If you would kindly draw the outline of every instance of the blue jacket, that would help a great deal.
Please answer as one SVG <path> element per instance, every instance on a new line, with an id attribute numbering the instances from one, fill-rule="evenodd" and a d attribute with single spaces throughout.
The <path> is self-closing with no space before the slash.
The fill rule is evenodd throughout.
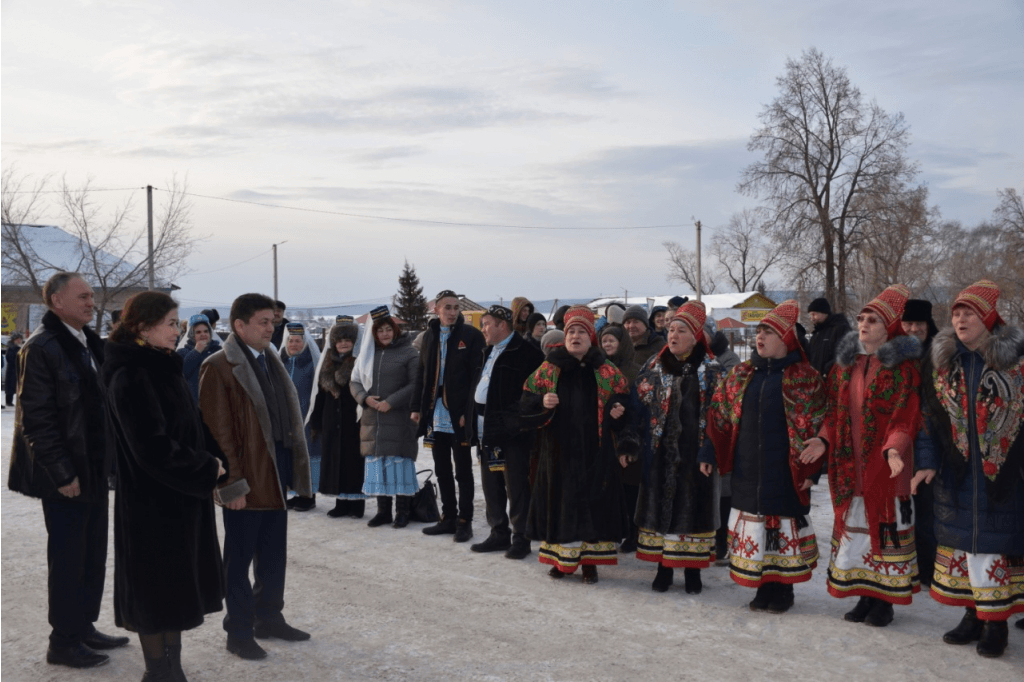
<path id="1" fill-rule="evenodd" d="M 299 401 L 300 412 L 304 417 L 308 416 L 316 368 L 311 351 L 307 346 L 298 356 L 290 357 L 282 349 L 281 356 L 285 369 L 295 386 Z M 311 439 L 311 429 L 308 423 L 304 430 L 310 458 L 318 458 L 321 454 L 321 445 L 319 440 L 314 443 Z"/>
<path id="2" fill-rule="evenodd" d="M 183 347 L 176 350 L 183 360 L 183 374 L 188 384 L 197 406 L 198 400 L 200 367 L 207 357 L 221 350 L 221 342 L 214 334 L 202 353 L 195 351 L 195 340 L 190 338 Z"/>
<path id="3" fill-rule="evenodd" d="M 937 464 L 938 472 L 934 482 L 935 510 L 935 531 L 938 544 L 973 553 L 1024 556 L 1024 432 L 1019 433 L 996 480 L 991 482 L 983 475 L 976 423 L 975 400 L 968 403 L 968 439 L 971 455 L 965 460 L 953 444 L 950 419 L 938 398 L 934 380 L 925 381 L 927 434 L 918 439 L 918 468 L 929 468 Z M 942 330 L 933 343 L 931 356 L 936 368 L 947 367 L 954 363 L 961 365 L 968 395 L 977 397 L 984 373 L 993 373 L 993 368 L 1006 369 L 1008 359 L 1015 365 L 1024 353 L 1024 333 L 1003 327 L 995 332 L 984 352 L 970 351 L 957 340 L 952 329 Z M 934 448 L 934 462 L 930 455 Z"/>

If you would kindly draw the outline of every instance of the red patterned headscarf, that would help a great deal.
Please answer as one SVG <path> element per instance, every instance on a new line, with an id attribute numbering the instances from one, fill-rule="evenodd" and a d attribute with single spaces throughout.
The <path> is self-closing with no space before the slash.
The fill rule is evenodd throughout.
<path id="1" fill-rule="evenodd" d="M 888 287 L 872 301 L 865 305 L 861 312 L 869 311 L 878 315 L 886 326 L 889 339 L 903 335 L 901 320 L 906 303 L 910 296 L 910 289 L 902 284 L 895 284 Z"/>
<path id="2" fill-rule="evenodd" d="M 955 300 L 952 307 L 954 309 L 959 306 L 965 306 L 972 309 L 981 319 L 990 333 L 996 324 L 1006 325 L 996 310 L 996 304 L 1000 295 L 1000 289 L 995 283 L 989 280 L 981 280 L 961 291 Z"/>

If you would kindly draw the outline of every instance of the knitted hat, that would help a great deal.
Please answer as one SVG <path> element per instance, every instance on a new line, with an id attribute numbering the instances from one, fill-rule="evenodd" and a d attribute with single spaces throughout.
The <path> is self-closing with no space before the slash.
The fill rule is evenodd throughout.
<path id="1" fill-rule="evenodd" d="M 550 329 L 541 339 L 541 349 L 546 355 L 553 348 L 564 344 L 564 332 L 557 329 Z"/>
<path id="2" fill-rule="evenodd" d="M 888 287 L 874 299 L 863 307 L 861 312 L 869 311 L 879 315 L 886 327 L 889 339 L 903 335 L 902 327 L 900 323 L 905 306 L 910 294 L 909 288 L 902 284 L 895 284 Z"/>
<path id="3" fill-rule="evenodd" d="M 482 317 L 489 316 L 505 321 L 511 324 L 513 319 L 513 314 L 510 308 L 499 305 L 492 305 L 484 314 Z"/>
<path id="4" fill-rule="evenodd" d="M 770 311 L 761 321 L 758 326 L 765 325 L 778 334 L 786 344 L 787 350 L 792 351 L 800 348 L 796 330 L 796 325 L 800 314 L 799 304 L 796 300 L 790 299 L 783 302 Z"/>
<path id="5" fill-rule="evenodd" d="M 644 307 L 639 305 L 634 305 L 629 307 L 628 307 L 623 315 L 622 322 L 624 323 L 629 320 L 637 320 L 642 322 L 646 328 L 649 324 L 648 313 Z"/>
<path id="6" fill-rule="evenodd" d="M 527 324 L 527 331 L 532 335 L 533 328 L 535 327 L 537 323 L 541 322 L 545 322 L 545 329 L 546 331 L 547 322 L 546 317 L 542 313 L 538 313 L 534 312 L 528 319 Z"/>
<path id="7" fill-rule="evenodd" d="M 938 333 L 938 329 L 933 317 L 932 310 L 932 305 L 930 301 L 919 299 L 908 299 L 901 319 L 905 322 L 926 322 L 928 331 L 927 337 L 930 338 L 934 336 Z"/>
<path id="8" fill-rule="evenodd" d="M 668 300 L 668 307 L 675 308 L 679 308 L 684 304 L 689 301 L 689 298 L 684 296 L 674 296 Z"/>
<path id="9" fill-rule="evenodd" d="M 832 310 L 829 302 L 826 298 L 820 297 L 813 300 L 808 306 L 807 312 L 816 312 L 828 315 L 832 315 Z"/>
<path id="10" fill-rule="evenodd" d="M 703 302 L 699 301 L 686 301 L 676 312 L 671 321 L 679 320 L 683 322 L 688 328 L 693 336 L 699 339 L 703 337 L 703 327 L 706 320 L 706 308 Z"/>
<path id="11" fill-rule="evenodd" d="M 205 314 L 200 313 L 190 316 L 188 322 L 188 326 L 191 330 L 196 324 L 206 324 L 212 330 L 209 319 Z"/>
<path id="12" fill-rule="evenodd" d="M 583 326 L 588 332 L 592 344 L 597 344 L 594 313 L 587 306 L 581 305 L 577 305 L 569 308 L 566 312 L 564 318 L 564 330 L 567 334 L 571 327 L 577 325 Z"/>
<path id="13" fill-rule="evenodd" d="M 996 304 L 1000 295 L 1000 289 L 995 283 L 989 280 L 980 280 L 965 289 L 958 294 L 951 309 L 955 309 L 958 306 L 966 306 L 973 310 L 982 320 L 988 330 L 991 331 L 996 324 L 1005 325 L 1004 321 L 996 310 Z"/>
<path id="14" fill-rule="evenodd" d="M 563 305 L 558 308 L 553 316 L 552 320 L 556 328 L 556 329 L 563 330 L 564 328 L 564 317 L 565 313 L 571 306 L 567 305 Z"/>

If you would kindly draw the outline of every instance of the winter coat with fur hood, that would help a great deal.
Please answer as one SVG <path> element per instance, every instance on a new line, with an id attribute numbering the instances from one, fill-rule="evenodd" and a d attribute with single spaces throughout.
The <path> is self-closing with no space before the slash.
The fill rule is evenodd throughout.
<path id="1" fill-rule="evenodd" d="M 628 382 L 597 347 L 592 347 L 580 361 L 562 347 L 556 347 L 548 356 L 546 361 L 527 379 L 521 401 L 521 425 L 527 429 L 539 429 L 538 442 L 539 457 L 525 532 L 530 539 L 562 544 L 580 541 L 617 541 L 627 535 L 629 524 L 618 474 L 617 450 L 635 452 L 635 443 L 627 444 L 621 437 L 626 435 L 629 413 L 613 420 L 609 413 L 613 406 L 628 401 Z M 542 407 L 545 393 L 556 393 L 560 402 L 553 410 Z"/>
<path id="2" fill-rule="evenodd" d="M 224 342 L 223 349 L 206 360 L 201 367 L 200 390 L 200 406 L 204 420 L 228 461 L 229 478 L 217 489 L 218 502 L 227 503 L 244 496 L 247 510 L 285 510 L 286 506 L 276 460 L 276 449 L 268 407 L 253 364 L 246 355 L 251 351 L 233 332 Z M 263 354 L 275 388 L 284 391 L 290 417 L 292 450 L 292 487 L 301 497 L 312 496 L 309 458 L 303 430 L 303 420 L 296 391 L 279 357 L 268 348 Z"/>
<path id="3" fill-rule="evenodd" d="M 105 343 L 88 327 L 83 328 L 89 352 L 72 334 L 56 314 L 49 310 L 20 352 L 21 388 L 15 411 L 15 421 L 8 484 L 11 490 L 36 498 L 68 500 L 57 489 L 78 478 L 82 493 L 72 501 L 106 503 L 108 488 L 107 477 L 111 470 L 113 447 L 104 406 L 104 391 L 88 358 L 90 352 L 98 370 L 103 365 Z"/>
<path id="4" fill-rule="evenodd" d="M 719 503 L 719 477 L 716 470 L 710 477 L 700 473 L 698 455 L 705 438 L 707 412 L 720 377 L 719 367 L 704 364 L 705 348 L 700 344 L 681 362 L 666 347 L 646 364 L 633 386 L 633 400 L 641 406 L 634 424 L 640 439 L 639 457 L 642 464 L 642 478 L 635 519 L 637 527 L 662 534 L 690 534 L 714 532 L 720 524 Z"/>
<path id="5" fill-rule="evenodd" d="M 419 353 L 412 345 L 410 334 L 405 332 L 395 338 L 389 346 L 375 349 L 372 370 L 373 383 L 368 392 L 359 381 L 351 381 L 349 385 L 352 396 L 363 409 L 360 426 L 361 453 L 364 457 L 375 456 L 402 457 L 415 460 L 418 452 L 416 431 L 417 425 L 410 419 L 416 382 L 420 371 Z M 366 406 L 366 398 L 372 395 L 387 402 L 391 409 L 384 414 Z"/>
<path id="6" fill-rule="evenodd" d="M 996 328 L 980 349 L 971 352 L 957 339 L 952 328 L 943 329 L 934 339 L 931 351 L 934 370 L 923 384 L 928 442 L 936 450 L 938 471 L 934 483 L 936 533 L 938 544 L 973 553 L 1024 556 L 1024 381 L 1024 332 L 1016 328 L 1006 326 Z"/>
<path id="7" fill-rule="evenodd" d="M 144 634 L 191 629 L 202 624 L 205 614 L 221 610 L 224 593 L 223 570 L 212 495 L 218 481 L 219 463 L 229 464 L 204 424 L 182 371 L 182 358 L 176 354 L 130 343 L 107 343 L 103 377 L 107 392 L 107 408 L 115 438 L 117 457 L 117 489 L 114 519 L 115 576 L 114 583 L 114 613 L 117 626 Z"/>

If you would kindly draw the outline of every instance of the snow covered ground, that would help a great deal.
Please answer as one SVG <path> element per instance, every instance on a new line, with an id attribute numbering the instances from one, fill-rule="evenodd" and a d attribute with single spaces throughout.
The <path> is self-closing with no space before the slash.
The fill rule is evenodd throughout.
<path id="1" fill-rule="evenodd" d="M 796 586 L 796 606 L 786 615 L 754 614 L 746 609 L 754 591 L 733 584 L 725 567 L 706 570 L 702 595 L 688 596 L 678 584 L 663 595 L 649 589 L 655 566 L 621 555 L 618 567 L 601 567 L 598 585 L 583 585 L 578 576 L 552 582 L 534 552 L 526 561 L 511 561 L 498 554 L 475 554 L 449 536 L 427 537 L 416 523 L 405 529 L 367 528 L 364 520 L 327 518 L 334 501 L 318 498 L 318 508 L 306 514 L 291 513 L 285 615 L 292 624 L 312 632 L 312 641 L 292 644 L 272 640 L 265 644 L 270 656 L 260 663 L 245 662 L 226 652 L 220 614 L 213 614 L 204 625 L 183 635 L 185 669 L 191 681 L 257 680 L 691 680 L 1020 680 L 1024 674 L 1024 632 L 1011 627 L 1009 652 L 999 660 L 981 659 L 971 647 L 943 645 L 941 635 L 958 621 L 962 613 L 919 594 L 911 607 L 897 607 L 895 623 L 883 630 L 847 623 L 841 617 L 854 604 L 827 596 L 822 561 L 811 582 Z M 13 427 L 13 409 L 2 410 L 2 602 L 2 680 L 136 680 L 145 670 L 137 641 L 112 653 L 110 665 L 87 672 L 46 665 L 46 536 L 39 502 L 5 489 Z M 833 518 L 826 488 L 816 488 L 812 520 L 825 556 Z M 105 600 L 98 627 L 114 633 L 112 605 L 113 553 L 111 530 Z M 482 498 L 478 484 L 474 542 L 486 537 Z M 429 456 L 421 453 L 420 468 L 429 468 Z"/>

